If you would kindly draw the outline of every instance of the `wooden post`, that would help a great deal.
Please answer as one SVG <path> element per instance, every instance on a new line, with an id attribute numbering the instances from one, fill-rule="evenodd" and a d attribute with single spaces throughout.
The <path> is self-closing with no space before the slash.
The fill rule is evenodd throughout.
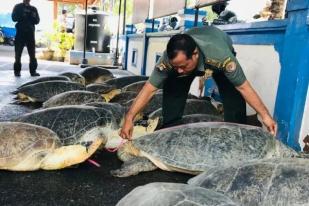
<path id="1" fill-rule="evenodd" d="M 53 9 L 53 15 L 55 21 L 57 19 L 58 7 L 58 0 L 54 0 Z"/>

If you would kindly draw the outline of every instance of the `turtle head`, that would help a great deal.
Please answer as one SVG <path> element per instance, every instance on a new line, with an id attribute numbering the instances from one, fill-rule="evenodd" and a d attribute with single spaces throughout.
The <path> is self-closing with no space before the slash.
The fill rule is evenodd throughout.
<path id="1" fill-rule="evenodd" d="M 30 102 L 34 102 L 38 101 L 36 99 L 29 96 L 23 93 L 19 92 L 18 94 L 17 92 L 17 96 L 16 98 L 19 102 L 26 103 Z"/>
<path id="2" fill-rule="evenodd" d="M 121 90 L 119 89 L 114 89 L 109 92 L 104 94 L 102 94 L 102 97 L 107 101 L 105 102 L 109 102 L 112 98 L 121 93 Z"/>

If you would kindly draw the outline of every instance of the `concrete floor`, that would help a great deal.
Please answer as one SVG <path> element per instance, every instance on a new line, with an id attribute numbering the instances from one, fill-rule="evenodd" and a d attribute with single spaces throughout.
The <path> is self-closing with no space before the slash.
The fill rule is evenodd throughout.
<path id="1" fill-rule="evenodd" d="M 184 174 L 164 172 L 160 170 L 140 174 L 136 176 L 125 178 L 116 178 L 110 175 L 110 170 L 117 169 L 122 163 L 117 159 L 115 154 L 104 151 L 96 154 L 91 158 L 99 163 L 101 167 L 96 167 L 86 162 L 75 167 L 56 171 L 15 172 L 4 171 L 0 171 L 0 206 L 19 205 L 29 205 L 33 206 L 38 205 L 72 205 L 76 206 L 83 205 L 99 205 L 110 206 L 114 205 L 125 195 L 137 186 L 146 184 L 152 182 L 180 182 L 184 183 L 192 176 Z M 0 121 L 4 121 L 32 110 L 35 106 L 33 107 L 11 104 L 14 100 L 10 92 L 23 83 L 36 78 L 30 76 L 28 66 L 28 57 L 26 52 L 22 59 L 23 65 L 20 79 L 13 76 L 14 48 L 6 46 L 0 46 Z M 43 76 L 54 75 L 66 71 L 80 72 L 79 67 L 57 62 L 39 61 L 39 66 L 37 71 Z"/>

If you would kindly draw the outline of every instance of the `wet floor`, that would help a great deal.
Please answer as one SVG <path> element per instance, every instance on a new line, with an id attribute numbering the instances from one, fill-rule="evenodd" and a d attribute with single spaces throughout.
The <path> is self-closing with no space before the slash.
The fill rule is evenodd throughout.
<path id="1" fill-rule="evenodd" d="M 0 171 L 0 206 L 19 205 L 29 205 L 33 206 L 38 205 L 72 205 L 76 206 L 83 205 L 99 205 L 110 206 L 114 205 L 125 195 L 137 186 L 146 184 L 152 182 L 180 182 L 184 183 L 192 176 L 184 174 L 166 172 L 159 170 L 149 172 L 126 178 L 116 178 L 110 175 L 110 170 L 120 168 L 121 162 L 117 159 L 115 154 L 104 151 L 94 155 L 92 159 L 99 163 L 102 167 L 97 167 L 87 162 L 82 163 L 76 167 L 62 170 L 54 171 L 16 172 Z M 36 78 L 30 77 L 26 55 L 23 59 L 23 67 L 20 79 L 13 76 L 13 68 L 12 48 L 6 47 L 7 51 L 3 51 L 3 47 L 0 47 L 0 121 L 4 121 L 22 114 L 29 112 L 37 106 L 30 107 L 12 104 L 14 96 L 10 92 L 14 91 L 19 85 Z M 39 67 L 37 71 L 43 76 L 57 75 L 58 73 L 70 71 L 77 72 L 81 70 L 79 67 L 56 62 L 39 61 Z M 117 75 L 123 72 L 116 72 Z"/>

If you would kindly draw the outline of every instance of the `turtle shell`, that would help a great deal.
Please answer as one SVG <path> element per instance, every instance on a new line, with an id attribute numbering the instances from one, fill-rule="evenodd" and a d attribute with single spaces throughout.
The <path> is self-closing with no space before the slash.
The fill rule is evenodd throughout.
<path id="1" fill-rule="evenodd" d="M 189 173 L 198 173 L 220 165 L 224 165 L 235 164 L 240 162 L 264 159 L 275 157 L 291 157 L 297 155 L 297 152 L 289 148 L 277 140 L 269 133 L 258 127 L 231 123 L 217 122 L 203 122 L 198 123 L 183 125 L 160 130 L 148 135 L 139 138 L 133 141 L 133 145 L 141 151 L 148 157 L 158 160 L 166 165 L 176 168 Z"/>
<path id="2" fill-rule="evenodd" d="M 202 187 L 223 193 L 231 198 L 239 201 L 243 205 L 260 205 L 271 206 L 284 205 L 288 206 L 297 205 L 308 205 L 309 201 L 309 159 L 301 158 L 280 158 L 278 159 L 263 160 L 224 167 L 217 167 L 203 173 L 189 180 L 189 184 Z"/>

